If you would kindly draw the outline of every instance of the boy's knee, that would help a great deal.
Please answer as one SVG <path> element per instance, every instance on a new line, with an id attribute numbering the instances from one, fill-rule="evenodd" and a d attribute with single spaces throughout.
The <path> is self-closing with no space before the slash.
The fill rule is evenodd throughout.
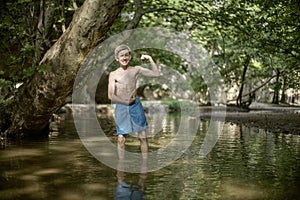
<path id="1" fill-rule="evenodd" d="M 118 142 L 121 143 L 125 143 L 125 137 L 122 135 L 118 135 Z"/>
<path id="2" fill-rule="evenodd" d="M 147 135 L 145 131 L 141 131 L 143 132 L 139 132 L 139 138 L 142 139 L 147 139 Z"/>

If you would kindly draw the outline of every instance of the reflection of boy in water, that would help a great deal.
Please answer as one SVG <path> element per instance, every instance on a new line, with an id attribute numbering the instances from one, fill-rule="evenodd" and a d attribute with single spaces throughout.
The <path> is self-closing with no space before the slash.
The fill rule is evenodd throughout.
<path id="1" fill-rule="evenodd" d="M 143 159 L 141 165 L 141 171 L 139 175 L 139 180 L 137 185 L 135 184 L 129 184 L 125 182 L 125 177 L 126 175 L 124 171 L 125 166 L 124 165 L 124 160 L 120 159 L 118 164 L 118 168 L 117 175 L 118 181 L 117 186 L 115 190 L 115 200 L 141 200 L 145 199 L 145 182 L 147 175 L 147 159 Z"/>
<path id="2" fill-rule="evenodd" d="M 115 59 L 119 64 L 119 68 L 114 71 L 110 73 L 109 77 L 108 92 L 108 97 L 112 102 L 116 103 L 115 116 L 117 127 L 118 140 L 119 158 L 124 158 L 125 140 L 125 135 L 134 132 L 138 132 L 140 140 L 141 150 L 143 157 L 147 157 L 148 147 L 147 136 L 145 131 L 148 127 L 143 109 L 140 100 L 136 95 L 136 86 L 138 74 L 149 77 L 157 77 L 161 75 L 161 74 L 151 56 L 147 55 L 142 55 L 141 60 L 149 61 L 151 65 L 152 70 L 138 66 L 133 67 L 128 65 L 131 59 L 131 55 L 130 48 L 125 45 L 119 45 L 115 50 Z"/>

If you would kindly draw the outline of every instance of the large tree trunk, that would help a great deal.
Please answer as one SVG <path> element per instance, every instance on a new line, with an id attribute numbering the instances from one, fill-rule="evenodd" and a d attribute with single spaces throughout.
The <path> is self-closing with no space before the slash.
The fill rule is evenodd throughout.
<path id="1" fill-rule="evenodd" d="M 35 136 L 40 136 L 46 133 L 48 128 L 49 120 L 54 112 L 63 105 L 65 98 L 71 93 L 76 74 L 84 58 L 93 47 L 94 47 L 102 40 L 120 11 L 128 0 L 86 0 L 82 6 L 76 12 L 70 25 L 60 38 L 50 49 L 44 56 L 40 64 L 51 67 L 51 72 L 42 72 L 36 73 L 33 79 L 19 88 L 10 105 L 6 107 L 2 108 L 4 117 L 7 120 L 2 120 L 1 131 L 6 130 L 7 136 L 10 137 Z"/>

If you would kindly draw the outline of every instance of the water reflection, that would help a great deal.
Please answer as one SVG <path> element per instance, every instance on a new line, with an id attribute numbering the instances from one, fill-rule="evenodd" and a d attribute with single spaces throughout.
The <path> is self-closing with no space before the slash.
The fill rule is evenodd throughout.
<path id="1" fill-rule="evenodd" d="M 196 137 L 191 145 L 180 158 L 166 167 L 156 171 L 145 173 L 147 165 L 140 163 L 136 163 L 141 169 L 141 173 L 124 173 L 123 169 L 129 166 L 119 160 L 118 170 L 112 169 L 102 164 L 89 153 L 82 144 L 77 135 L 71 116 L 65 115 L 59 126 L 58 131 L 47 140 L 39 141 L 25 141 L 19 144 L 9 143 L 6 148 L 0 151 L 0 200 L 24 199 L 28 200 L 35 199 L 79 200 L 86 199 L 114 199 L 120 190 L 117 186 L 121 183 L 121 189 L 128 191 L 127 185 L 131 189 L 138 189 L 143 192 L 137 194 L 147 199 L 202 199 L 207 200 L 222 199 L 271 199 L 275 200 L 288 199 L 299 199 L 300 193 L 300 136 L 266 132 L 259 129 L 240 126 L 233 124 L 226 123 L 215 146 L 209 154 L 203 159 L 198 156 L 206 133 L 210 125 L 210 121 L 201 121 Z M 149 141 L 150 151 L 166 144 L 180 121 L 176 115 L 166 115 L 164 119 L 164 128 Z M 128 141 L 129 150 L 134 149 L 138 146 L 137 140 L 133 137 L 132 142 Z M 109 131 L 109 137 L 116 138 L 110 133 L 114 128 L 114 124 L 106 124 L 105 129 Z"/>
<path id="2" fill-rule="evenodd" d="M 137 183 L 133 184 L 126 181 L 126 173 L 125 171 L 126 167 L 126 163 L 124 159 L 119 159 L 117 173 L 117 186 L 115 190 L 115 200 L 141 200 L 145 199 L 145 183 L 147 176 L 147 164 L 148 160 L 147 159 L 143 159 L 141 163 L 141 169 Z"/>

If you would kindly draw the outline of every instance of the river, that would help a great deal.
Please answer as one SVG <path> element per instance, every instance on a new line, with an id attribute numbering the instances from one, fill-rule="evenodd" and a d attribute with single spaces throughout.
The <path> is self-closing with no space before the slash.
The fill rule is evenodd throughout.
<path id="1" fill-rule="evenodd" d="M 225 123 L 221 134 L 212 150 L 204 158 L 198 155 L 211 121 L 200 121 L 199 127 L 193 141 L 180 157 L 163 168 L 145 173 L 121 173 L 114 169 L 105 165 L 93 156 L 85 147 L 78 136 L 71 114 L 62 114 L 60 122 L 57 126 L 57 131 L 52 132 L 48 139 L 17 142 L 11 142 L 7 144 L 5 149 L 0 150 L 0 199 L 5 200 L 21 199 L 32 200 L 38 199 L 73 200 L 114 199 L 115 195 L 130 194 L 137 199 L 141 198 L 157 200 L 198 199 L 208 200 L 221 199 L 229 200 L 240 199 L 300 199 L 300 136 L 267 132 L 263 130 L 241 126 L 231 123 Z M 179 122 L 177 114 L 166 114 L 164 118 L 160 120 L 161 123 L 151 123 L 152 129 L 162 130 L 153 139 L 149 139 L 150 150 L 161 147 L 168 136 L 173 134 Z M 102 126 L 103 130 L 107 131 L 110 138 L 114 142 L 114 124 L 106 120 Z M 136 137 L 128 138 L 127 146 L 132 148 L 138 144 Z M 117 187 L 117 176 L 122 176 L 125 187 Z M 137 185 L 144 185 L 143 190 Z"/>

